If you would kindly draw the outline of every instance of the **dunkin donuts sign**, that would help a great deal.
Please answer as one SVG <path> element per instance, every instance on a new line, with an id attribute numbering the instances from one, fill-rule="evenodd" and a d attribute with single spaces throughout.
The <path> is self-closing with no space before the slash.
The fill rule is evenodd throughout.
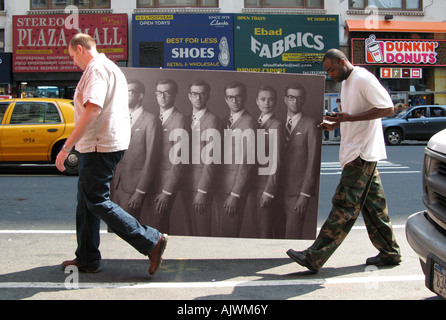
<path id="1" fill-rule="evenodd" d="M 369 37 L 370 38 L 365 39 L 365 55 L 366 63 L 370 64 L 409 64 L 432 65 L 437 64 L 437 60 L 438 54 L 437 50 L 439 46 L 439 41 L 406 41 L 402 40 L 396 41 L 391 41 L 377 40 L 374 34 Z"/>

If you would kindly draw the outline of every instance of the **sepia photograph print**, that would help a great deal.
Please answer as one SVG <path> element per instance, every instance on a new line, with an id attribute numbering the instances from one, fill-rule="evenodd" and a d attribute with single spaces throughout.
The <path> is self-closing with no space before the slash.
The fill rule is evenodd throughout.
<path id="1" fill-rule="evenodd" d="M 132 132 L 129 148 L 116 167 L 111 190 L 112 199 L 142 223 L 150 225 L 164 233 L 187 236 L 288 239 L 314 239 L 316 234 L 321 159 L 322 131 L 316 126 L 322 121 L 324 106 L 325 76 L 313 75 L 220 71 L 178 70 L 143 68 L 122 68 L 128 83 L 129 107 Z"/>

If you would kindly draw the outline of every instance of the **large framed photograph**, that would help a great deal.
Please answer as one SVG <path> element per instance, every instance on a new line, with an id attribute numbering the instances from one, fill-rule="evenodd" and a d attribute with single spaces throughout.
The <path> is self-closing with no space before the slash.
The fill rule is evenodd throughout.
<path id="1" fill-rule="evenodd" d="M 325 76 L 313 75 L 219 71 L 178 70 L 143 68 L 122 68 L 128 83 L 130 113 L 132 124 L 132 138 L 128 149 L 116 168 L 112 184 L 112 199 L 141 222 L 168 234 L 190 236 L 297 239 L 313 239 L 316 234 L 321 157 L 322 131 L 316 126 L 322 121 L 324 106 Z"/>

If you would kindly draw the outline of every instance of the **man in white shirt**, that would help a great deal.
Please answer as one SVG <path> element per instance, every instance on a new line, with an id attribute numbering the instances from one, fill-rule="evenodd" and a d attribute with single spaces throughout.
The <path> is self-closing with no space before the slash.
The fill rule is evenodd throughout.
<path id="1" fill-rule="evenodd" d="M 388 212 L 384 191 L 379 174 L 376 168 L 377 161 L 386 158 L 386 153 L 381 122 L 381 118 L 393 114 L 393 104 L 388 93 L 379 82 L 376 77 L 365 69 L 360 67 L 354 67 L 340 50 L 332 49 L 325 54 L 323 61 L 324 68 L 335 82 L 342 82 L 341 99 L 343 103 L 342 112 L 334 113 L 333 117 L 326 116 L 320 127 L 326 130 L 332 130 L 341 127 L 342 134 L 339 159 L 343 169 L 340 181 L 332 201 L 333 207 L 316 240 L 308 249 L 301 251 L 288 250 L 287 253 L 294 261 L 315 273 L 322 267 L 331 255 L 343 241 L 354 224 L 361 211 L 372 243 L 379 251 L 378 256 L 366 259 L 366 264 L 379 266 L 399 264 L 401 260 L 400 249 L 396 242 Z"/>
<path id="2" fill-rule="evenodd" d="M 94 273 L 101 270 L 101 254 L 99 250 L 100 234 L 100 223 L 101 219 L 119 236 L 141 253 L 149 256 L 150 260 L 149 272 L 152 276 L 160 267 L 163 253 L 167 243 L 167 236 L 163 235 L 157 230 L 147 226 L 141 226 L 136 219 L 110 200 L 110 184 L 115 166 L 123 156 L 124 152 L 128 147 L 130 139 L 130 124 L 128 102 L 127 82 L 121 70 L 103 54 L 98 53 L 94 39 L 86 34 L 77 34 L 71 40 L 68 50 L 73 62 L 84 71 L 76 89 L 74 97 L 75 115 L 75 127 L 56 159 L 56 165 L 59 171 L 65 171 L 64 163 L 71 149 L 75 146 L 80 153 L 79 175 L 76 217 L 76 226 L 78 245 L 75 259 L 62 262 L 62 270 L 68 267 L 75 267 L 80 271 Z"/>

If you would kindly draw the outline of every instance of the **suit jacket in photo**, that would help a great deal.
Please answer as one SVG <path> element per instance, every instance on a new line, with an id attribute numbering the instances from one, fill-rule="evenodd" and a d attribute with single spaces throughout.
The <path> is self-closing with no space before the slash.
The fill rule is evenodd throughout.
<path id="1" fill-rule="evenodd" d="M 190 164 L 184 174 L 184 180 L 183 189 L 189 191 L 196 191 L 199 189 L 206 192 L 210 192 L 213 191 L 213 185 L 215 182 L 215 174 L 218 164 L 214 163 L 208 164 L 203 163 L 201 152 L 205 146 L 213 142 L 205 141 L 201 141 L 201 136 L 204 131 L 208 129 L 216 129 L 222 135 L 222 124 L 220 119 L 214 114 L 207 109 L 200 119 L 199 124 L 195 124 L 192 128 L 192 122 L 189 126 L 191 131 L 190 142 Z M 192 139 L 192 134 L 197 134 L 200 138 L 200 144 L 198 148 L 192 148 L 192 144 L 195 143 Z M 192 152 L 198 152 L 195 156 L 201 163 L 193 163 L 197 161 L 192 161 Z M 214 142 L 220 145 L 222 143 L 221 139 Z"/>
<path id="2" fill-rule="evenodd" d="M 158 163 L 159 145 L 161 134 L 161 126 L 158 118 L 149 112 L 143 111 L 132 127 L 130 144 L 123 157 L 117 165 L 115 169 L 114 179 L 114 186 L 118 187 L 128 194 L 133 194 L 136 189 L 140 190 L 146 193 L 153 191 L 155 177 L 158 170 Z"/>
<path id="3" fill-rule="evenodd" d="M 278 195 L 279 182 L 281 165 L 282 161 L 285 144 L 285 127 L 283 123 L 273 114 L 260 128 L 265 130 L 265 151 L 261 150 L 268 155 L 271 151 L 269 143 L 269 135 L 271 134 L 271 130 L 276 130 L 277 138 L 277 165 L 275 173 L 268 175 L 261 175 L 257 174 L 255 186 L 256 189 L 260 189 L 264 192 L 266 192 L 274 197 Z M 259 168 L 264 167 L 268 167 L 268 164 L 262 165 L 259 164 Z"/>
<path id="4" fill-rule="evenodd" d="M 318 145 L 317 140 L 318 134 L 317 121 L 302 114 L 302 116 L 291 133 L 285 147 L 281 171 L 281 194 L 288 196 L 298 196 L 301 192 L 311 196 L 315 195 L 316 191 L 317 179 L 320 168 L 320 159 L 317 157 L 318 153 L 317 147 Z"/>
<path id="5" fill-rule="evenodd" d="M 223 150 L 223 157 L 218 183 L 218 191 L 221 193 L 225 193 L 229 195 L 231 192 L 240 196 L 246 196 L 253 184 L 253 175 L 255 172 L 256 164 L 247 164 L 247 144 L 244 140 L 242 153 L 243 160 L 241 164 L 236 163 L 234 159 L 236 153 L 234 143 L 224 143 Z M 242 132 L 249 129 L 253 130 L 255 135 L 258 127 L 257 121 L 245 110 L 239 118 L 234 122 L 230 128 L 232 130 L 240 129 Z M 224 154 L 229 150 L 224 150 L 227 148 L 232 148 L 232 159 L 231 163 L 223 163 L 224 159 Z M 255 159 L 255 154 L 253 155 Z"/>
<path id="6" fill-rule="evenodd" d="M 177 192 L 180 184 L 180 181 L 184 165 L 183 163 L 173 164 L 169 157 L 169 153 L 171 149 L 177 142 L 169 140 L 170 133 L 176 129 L 185 129 L 188 133 L 187 122 L 183 115 L 178 110 L 174 108 L 171 114 L 162 125 L 160 152 L 158 177 L 157 182 L 157 193 L 160 193 L 164 190 L 173 194 Z"/>

